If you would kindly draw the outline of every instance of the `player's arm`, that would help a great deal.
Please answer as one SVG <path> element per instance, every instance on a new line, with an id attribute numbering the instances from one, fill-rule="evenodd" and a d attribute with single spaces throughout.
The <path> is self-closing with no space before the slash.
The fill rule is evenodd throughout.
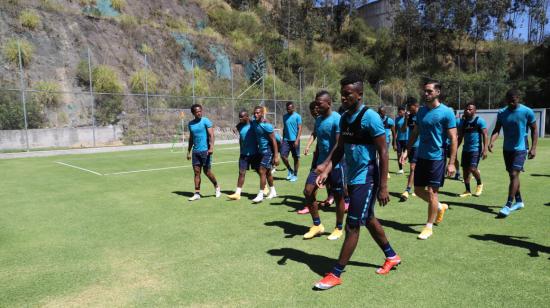
<path id="1" fill-rule="evenodd" d="M 387 184 L 388 164 L 389 156 L 385 138 L 385 134 L 380 135 L 374 138 L 374 143 L 377 149 L 379 157 L 379 168 L 381 176 L 380 177 L 380 181 L 378 195 L 378 200 L 381 206 L 385 206 L 389 201 L 389 196 Z"/>
<path id="2" fill-rule="evenodd" d="M 482 140 L 482 159 L 486 159 L 487 155 L 488 145 L 488 132 L 487 128 L 484 128 L 483 127 L 481 136 Z"/>
<path id="3" fill-rule="evenodd" d="M 533 123 L 529 125 L 530 129 L 531 138 L 532 142 L 531 148 L 528 153 L 528 157 L 529 159 L 533 159 L 536 155 L 536 149 L 538 141 L 538 131 L 536 121 L 533 122 Z"/>
<path id="4" fill-rule="evenodd" d="M 207 133 L 209 137 L 209 145 L 208 154 L 213 154 L 214 146 L 214 132 L 213 127 L 209 127 L 208 129 L 207 127 Z"/>
<path id="5" fill-rule="evenodd" d="M 317 166 L 316 171 L 318 175 L 316 182 L 317 186 L 323 186 L 333 166 L 337 165 L 341 160 L 344 154 L 344 148 L 343 139 L 339 137 L 339 133 L 336 144 L 329 154 L 326 160 L 322 163 Z M 385 138 L 384 141 L 385 143 Z"/>
<path id="6" fill-rule="evenodd" d="M 492 153 L 492 148 L 493 150 L 494 143 L 498 137 L 501 129 L 502 127 L 502 125 L 498 119 L 493 130 L 491 136 L 490 142 L 488 146 L 488 150 Z"/>
<path id="7" fill-rule="evenodd" d="M 308 141 L 306 147 L 304 151 L 304 155 L 308 155 L 309 153 L 310 148 L 314 141 L 315 141 L 316 137 L 315 130 L 314 133 L 313 131 L 308 139 Z"/>
<path id="8" fill-rule="evenodd" d="M 279 161 L 278 154 L 279 152 L 277 143 L 274 132 L 271 132 L 269 135 L 270 142 L 272 143 L 272 147 L 274 152 L 273 155 L 274 155 L 273 159 L 274 161 L 274 165 L 277 166 L 279 165 Z"/>
<path id="9" fill-rule="evenodd" d="M 410 115 L 408 112 L 405 115 L 404 120 L 404 124 L 400 127 L 400 131 L 403 133 L 406 133 L 408 128 L 408 124 Z"/>
<path id="10" fill-rule="evenodd" d="M 191 159 L 191 153 L 194 141 L 193 140 L 193 135 L 190 130 L 189 134 L 188 143 L 187 161 Z"/>
<path id="11" fill-rule="evenodd" d="M 411 131 L 409 133 L 409 139 L 407 145 L 407 146 L 402 152 L 400 159 L 400 163 L 405 164 L 410 150 L 416 141 L 418 137 L 419 132 L 418 131 L 418 127 L 416 124 Z"/>
<path id="12" fill-rule="evenodd" d="M 449 162 L 447 168 L 447 175 L 449 176 L 453 176 L 456 172 L 456 168 L 454 163 L 455 163 L 457 151 L 457 131 L 456 127 L 447 130 L 448 137 L 451 141 L 450 148 L 450 157 Z"/>
<path id="13" fill-rule="evenodd" d="M 394 151 L 397 151 L 396 138 L 396 128 L 395 123 L 392 127 L 391 125 L 392 142 L 392 146 Z"/>
<path id="14" fill-rule="evenodd" d="M 298 131 L 297 136 L 295 142 L 295 147 L 298 147 L 299 146 L 302 130 L 302 124 L 300 124 L 302 123 L 298 124 Z"/>

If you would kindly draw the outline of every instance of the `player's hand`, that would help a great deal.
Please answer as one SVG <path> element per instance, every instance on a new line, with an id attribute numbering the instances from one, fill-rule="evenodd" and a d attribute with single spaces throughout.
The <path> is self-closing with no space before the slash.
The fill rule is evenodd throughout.
<path id="1" fill-rule="evenodd" d="M 277 166 L 279 165 L 279 160 L 278 156 L 275 156 L 274 159 L 274 165 Z"/>
<path id="2" fill-rule="evenodd" d="M 300 141 L 298 138 L 294 143 L 294 147 L 297 148 L 299 147 Z"/>
<path id="3" fill-rule="evenodd" d="M 408 153 L 408 151 L 404 150 L 406 151 L 403 151 L 400 157 L 399 161 L 401 164 L 405 164 L 407 159 Z"/>
<path id="4" fill-rule="evenodd" d="M 319 174 L 316 179 L 316 184 L 319 188 L 323 188 L 325 187 L 325 183 L 328 177 L 328 173 L 327 172 L 323 172 Z"/>
<path id="5" fill-rule="evenodd" d="M 190 160 L 191 158 L 191 154 L 189 151 L 187 154 L 187 160 Z"/>
<path id="6" fill-rule="evenodd" d="M 488 148 L 489 152 L 493 153 L 493 143 L 490 143 L 488 146 Z"/>
<path id="7" fill-rule="evenodd" d="M 378 200 L 380 205 L 383 206 L 384 206 L 390 202 L 390 200 L 387 186 L 385 185 L 381 186 L 378 192 Z"/>
<path id="8" fill-rule="evenodd" d="M 211 155 L 213 154 L 213 148 L 209 148 L 208 150 L 208 154 Z"/>
<path id="9" fill-rule="evenodd" d="M 454 164 L 454 162 L 449 162 L 448 166 L 447 167 L 447 176 L 450 177 L 454 177 L 456 172 L 456 168 Z"/>
<path id="10" fill-rule="evenodd" d="M 310 148 L 308 147 L 306 147 L 304 151 L 304 155 L 307 156 L 309 153 Z"/>
<path id="11" fill-rule="evenodd" d="M 397 152 L 397 148 L 396 144 L 393 144 L 393 148 L 394 152 Z"/>
<path id="12" fill-rule="evenodd" d="M 536 154 L 536 149 L 532 148 L 531 149 L 530 151 L 529 149 L 528 155 L 528 159 L 532 159 L 535 158 Z"/>
<path id="13" fill-rule="evenodd" d="M 483 150 L 482 153 L 482 158 L 484 161 L 487 157 L 487 150 Z"/>

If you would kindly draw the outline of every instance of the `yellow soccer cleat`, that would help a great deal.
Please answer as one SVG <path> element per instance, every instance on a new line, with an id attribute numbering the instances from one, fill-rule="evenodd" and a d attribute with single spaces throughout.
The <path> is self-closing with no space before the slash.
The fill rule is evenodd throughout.
<path id="1" fill-rule="evenodd" d="M 441 203 L 441 208 L 439 209 L 438 210 L 437 216 L 436 223 L 437 224 L 441 223 L 443 220 L 444 215 L 447 209 L 448 209 L 448 205 L 443 203 Z"/>
<path id="2" fill-rule="evenodd" d="M 418 196 L 413 192 L 412 195 L 414 197 Z"/>
<path id="3" fill-rule="evenodd" d="M 458 196 L 461 198 L 463 198 L 472 196 L 472 193 L 468 191 L 466 191 Z"/>
<path id="4" fill-rule="evenodd" d="M 418 239 L 425 240 L 429 238 L 433 233 L 432 228 L 424 227 L 420 234 L 418 235 Z"/>
<path id="5" fill-rule="evenodd" d="M 407 191 L 406 191 L 401 194 L 401 198 L 404 202 L 405 201 L 409 198 L 409 192 Z"/>
<path id="6" fill-rule="evenodd" d="M 236 193 L 232 194 L 227 196 L 227 197 L 232 200 L 240 200 L 241 196 L 240 194 Z"/>
<path id="7" fill-rule="evenodd" d="M 335 228 L 333 232 L 329 235 L 327 239 L 330 240 L 338 240 L 343 234 L 343 230 L 336 228 Z"/>
<path id="8" fill-rule="evenodd" d="M 481 185 L 477 185 L 475 193 L 473 195 L 478 197 L 482 194 L 483 190 L 483 184 L 479 184 Z"/>
<path id="9" fill-rule="evenodd" d="M 306 234 L 303 235 L 303 238 L 306 239 L 310 239 L 318 235 L 321 235 L 325 230 L 323 225 L 321 224 L 317 226 L 313 225 Z"/>

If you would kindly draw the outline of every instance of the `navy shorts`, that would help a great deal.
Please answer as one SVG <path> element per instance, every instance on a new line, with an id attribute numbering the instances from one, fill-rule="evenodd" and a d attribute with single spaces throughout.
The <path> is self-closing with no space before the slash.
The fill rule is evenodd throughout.
<path id="1" fill-rule="evenodd" d="M 259 166 L 263 167 L 269 170 L 272 169 L 273 165 L 273 153 L 270 151 L 266 151 L 260 154 L 259 155 Z"/>
<path id="2" fill-rule="evenodd" d="M 512 170 L 519 171 L 524 171 L 524 165 L 527 155 L 527 151 L 525 150 L 523 151 L 503 151 L 504 158 L 506 169 L 509 172 L 514 171 Z"/>
<path id="3" fill-rule="evenodd" d="M 479 164 L 480 158 L 480 152 L 476 151 L 472 152 L 464 152 L 463 150 L 461 160 L 461 165 L 464 167 L 472 167 L 477 168 Z"/>
<path id="4" fill-rule="evenodd" d="M 348 184 L 348 193 L 350 200 L 346 222 L 350 227 L 364 226 L 370 218 L 374 217 L 374 209 L 377 198 L 378 190 L 378 182 L 379 180 L 377 167 L 372 163 L 368 168 L 366 183 L 364 184 Z"/>
<path id="5" fill-rule="evenodd" d="M 239 163 L 238 161 L 239 166 L 239 170 L 248 170 L 251 168 L 255 170 L 259 168 L 260 159 L 260 155 L 256 154 L 250 155 L 245 155 L 241 154 L 239 158 Z"/>
<path id="6" fill-rule="evenodd" d="M 290 152 L 294 158 L 299 158 L 300 156 L 300 144 L 299 142 L 297 148 L 295 145 L 295 141 L 283 140 L 281 144 L 281 148 L 280 150 L 281 156 L 286 157 L 288 157 Z"/>
<path id="7" fill-rule="evenodd" d="M 445 169 L 446 161 L 445 159 L 439 160 L 428 160 L 419 158 L 416 165 L 414 176 L 414 186 L 426 187 L 427 186 L 436 188 L 443 187 L 445 176 Z"/>
<path id="8" fill-rule="evenodd" d="M 196 152 L 192 152 L 192 165 L 195 166 L 199 166 L 204 168 L 205 169 L 210 169 L 211 167 L 211 163 L 212 159 L 210 154 L 208 154 L 208 151 L 200 151 Z"/>
<path id="9" fill-rule="evenodd" d="M 417 163 L 418 159 L 417 155 L 418 149 L 417 147 L 412 147 L 408 153 L 408 160 L 410 164 L 415 163 Z"/>
<path id="10" fill-rule="evenodd" d="M 331 171 L 325 183 L 331 192 L 336 193 L 342 194 L 343 192 L 345 179 L 344 174 L 344 168 L 336 168 Z M 318 175 L 315 170 L 311 170 L 306 180 L 306 184 L 312 185 L 316 185 L 316 179 Z"/>
<path id="11" fill-rule="evenodd" d="M 398 140 L 396 144 L 397 150 L 398 153 L 402 153 L 405 148 L 406 150 L 407 144 L 408 142 L 405 140 Z"/>

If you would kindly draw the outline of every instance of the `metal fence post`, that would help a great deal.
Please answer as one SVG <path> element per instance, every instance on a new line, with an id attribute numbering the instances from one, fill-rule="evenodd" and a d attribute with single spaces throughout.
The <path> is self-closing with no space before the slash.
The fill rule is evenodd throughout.
<path id="1" fill-rule="evenodd" d="M 95 132 L 96 128 L 95 121 L 95 101 L 93 93 L 93 82 L 92 78 L 91 61 L 91 53 L 89 48 L 89 46 L 87 50 L 88 56 L 88 60 L 89 80 L 89 89 L 91 100 L 92 123 L 93 146 L 94 148 L 96 145 L 96 136 Z"/>
<path id="2" fill-rule="evenodd" d="M 489 82 L 489 90 L 488 101 L 489 101 L 488 105 L 488 109 L 491 109 L 491 85 Z"/>
<path id="3" fill-rule="evenodd" d="M 302 104 L 302 74 L 303 68 L 300 67 L 298 71 L 299 73 L 299 104 L 300 114 L 303 115 Z"/>
<path id="4" fill-rule="evenodd" d="M 147 134 L 148 144 L 152 143 L 151 142 L 150 124 L 149 113 L 149 108 L 148 89 L 148 80 L 147 76 L 148 72 L 147 54 L 144 55 L 145 69 L 144 75 L 145 81 L 145 88 L 146 108 L 146 114 L 147 130 Z"/>
<path id="5" fill-rule="evenodd" d="M 274 125 L 276 128 L 277 124 L 277 107 L 276 90 L 276 82 L 275 77 L 276 79 L 275 70 L 274 68 L 273 71 L 273 94 L 274 112 Z"/>
<path id="6" fill-rule="evenodd" d="M 195 103 L 195 75 L 194 64 L 194 60 L 192 60 L 192 98 L 193 106 Z"/>
<path id="7" fill-rule="evenodd" d="M 18 39 L 17 44 L 18 48 L 18 52 L 20 76 L 21 98 L 22 102 L 24 119 L 24 123 L 26 139 L 26 151 L 29 152 L 30 150 L 29 142 L 28 129 L 28 124 L 26 107 L 25 90 L 24 79 L 24 75 L 22 61 L 21 49 L 20 45 L 20 41 Z"/>
<path id="8" fill-rule="evenodd" d="M 231 74 L 231 90 L 232 114 L 232 123 L 235 123 L 235 108 L 234 91 L 234 79 L 232 66 L 230 70 Z"/>

